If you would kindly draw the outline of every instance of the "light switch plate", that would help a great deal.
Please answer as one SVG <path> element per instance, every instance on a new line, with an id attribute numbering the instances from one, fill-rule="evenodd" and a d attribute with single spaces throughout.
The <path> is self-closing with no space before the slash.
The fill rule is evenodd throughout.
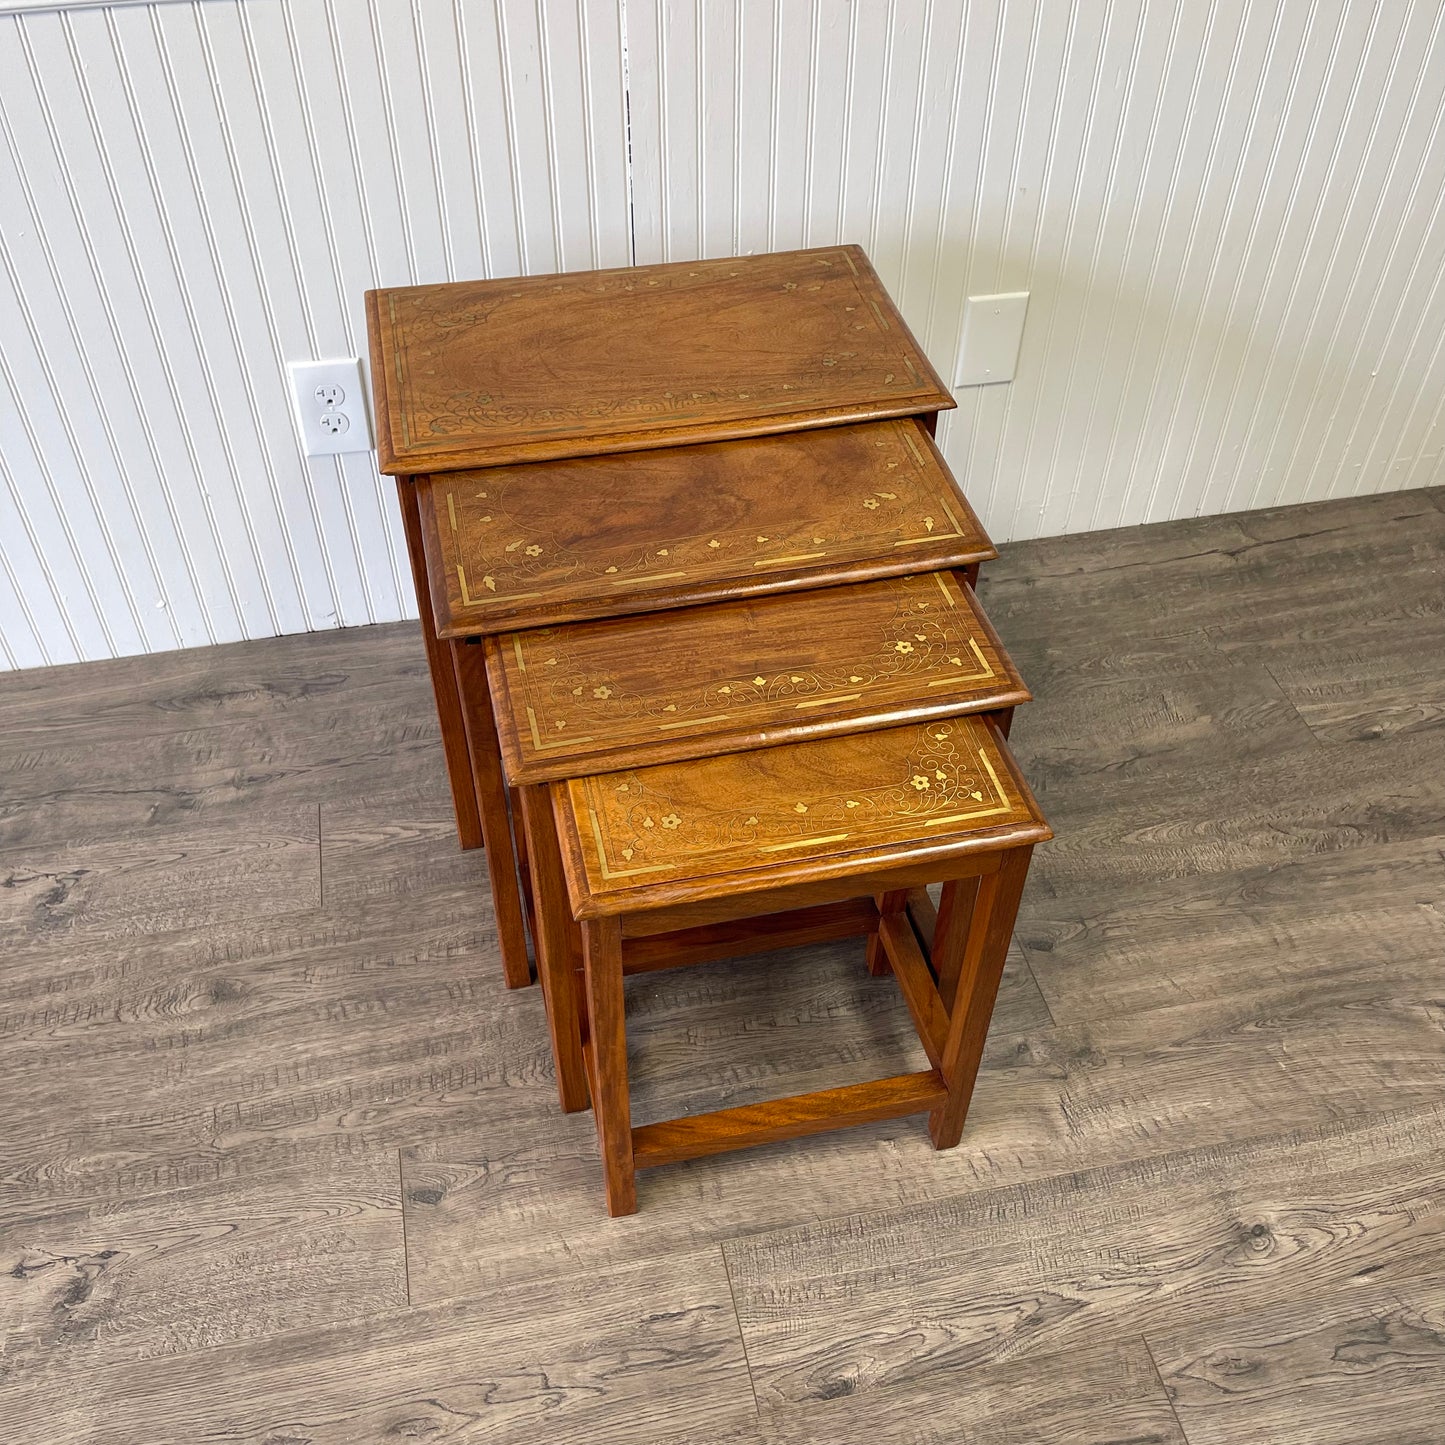
<path id="1" fill-rule="evenodd" d="M 289 362 L 288 367 L 295 416 L 307 455 L 328 455 L 371 450 L 373 443 L 360 360 L 354 357 L 334 360 Z"/>
<path id="2" fill-rule="evenodd" d="M 957 373 L 954 385 L 962 387 L 1011 381 L 1015 374 L 1029 298 L 1028 291 L 968 297 L 965 302 Z"/>

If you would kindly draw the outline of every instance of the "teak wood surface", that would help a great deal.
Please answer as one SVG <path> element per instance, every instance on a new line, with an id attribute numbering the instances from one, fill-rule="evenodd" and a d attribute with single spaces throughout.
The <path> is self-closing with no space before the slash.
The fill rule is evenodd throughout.
<path id="1" fill-rule="evenodd" d="M 554 780 L 623 767 L 637 767 L 933 717 L 1014 707 L 1031 696 L 966 584 L 950 573 L 939 572 L 504 635 L 487 639 L 488 668 L 507 778 L 513 785 Z"/>
<path id="2" fill-rule="evenodd" d="M 681 763 L 592 775 L 551 786 L 572 912 L 578 919 L 626 914 L 903 866 L 923 870 L 961 855 L 1046 840 L 1052 835 L 1000 732 L 983 716 L 965 716 L 783 745 Z"/>
<path id="3" fill-rule="evenodd" d="M 909 418 L 720 443 L 424 476 L 416 480 L 432 604 L 441 636 L 476 635 L 948 567 L 971 567 L 997 554 L 921 420 Z"/>
<path id="4" fill-rule="evenodd" d="M 840 247 L 579 273 L 381 289 L 366 293 L 380 465 L 383 473 L 412 474 L 707 441 L 945 409 L 954 405 L 859 246 Z"/>

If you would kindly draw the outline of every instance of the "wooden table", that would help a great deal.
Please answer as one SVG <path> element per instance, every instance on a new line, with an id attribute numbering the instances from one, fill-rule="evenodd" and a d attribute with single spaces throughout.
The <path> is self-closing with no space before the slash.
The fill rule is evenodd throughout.
<path id="1" fill-rule="evenodd" d="M 1033 845 L 1052 836 L 999 731 L 985 717 L 969 716 L 581 778 L 551 786 L 570 907 L 580 927 L 585 990 L 583 1052 L 601 1148 L 609 1213 L 636 1210 L 635 1169 L 916 1112 L 928 1112 L 935 1148 L 951 1148 L 961 1135 Z M 793 923 L 809 938 L 868 930 L 874 970 L 896 975 L 931 1066 L 924 1071 L 635 1127 L 631 1126 L 622 982 L 630 956 L 652 960 L 660 945 L 684 962 L 703 955 L 718 923 L 757 915 Z M 904 914 L 909 890 L 924 880 L 977 886 L 977 906 L 946 924 L 950 936 L 937 942 L 961 963 L 951 978 L 930 970 Z"/>

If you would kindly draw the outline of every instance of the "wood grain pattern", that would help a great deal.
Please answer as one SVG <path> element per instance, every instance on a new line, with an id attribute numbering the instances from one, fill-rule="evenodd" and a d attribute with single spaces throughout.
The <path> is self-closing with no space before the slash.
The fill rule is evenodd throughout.
<path id="1" fill-rule="evenodd" d="M 1051 896 L 1040 888 L 1020 932 L 1052 1009 L 1061 1022 L 1101 1018 L 1215 999 L 1225 990 L 1289 1006 L 1309 990 L 1324 991 L 1338 1006 L 1380 999 L 1402 989 L 1422 997 L 1438 978 L 1438 959 L 1445 954 L 1445 837 L 1429 836 L 1301 856 L 1156 883 L 1099 880 L 1097 887 Z"/>
<path id="2" fill-rule="evenodd" d="M 1149 1336 L 1172 1403 L 1191 1445 L 1234 1445 L 1265 1439 L 1283 1445 L 1352 1445 L 1365 1441 L 1428 1445 L 1440 1438 L 1440 1405 L 1445 1386 L 1445 1282 L 1437 1275 L 1393 1287 L 1373 1287 L 1368 1274 L 1336 1289 L 1284 1301 L 1242 1316 L 1211 1315 Z"/>
<path id="3" fill-rule="evenodd" d="M 834 1398 L 768 1409 L 762 1423 L 764 1445 L 875 1445 L 880 1440 L 919 1445 L 1144 1445 L 1190 1445 L 1179 1426 L 1143 1339 L 1126 1338 L 1041 1357 L 1031 1357 L 954 1373 L 943 1387 L 932 1379 L 859 1392 L 844 1387 Z"/>
<path id="4" fill-rule="evenodd" d="M 632 768 L 911 720 L 1012 707 L 1030 696 L 964 582 L 950 574 L 932 573 L 769 598 L 684 609 L 667 613 L 501 635 L 487 640 L 488 670 L 498 707 L 498 729 L 508 776 L 513 783 L 548 781 L 625 765 Z"/>
<path id="5" fill-rule="evenodd" d="M 1404 1282 L 1439 1259 L 1445 1237 L 1445 1105 L 1391 1118 L 1329 1127 L 1312 1133 L 1171 1156 L 1111 1171 L 1105 1189 L 1086 1176 L 1065 1177 L 946 1205 L 930 1204 L 735 1241 L 725 1247 L 755 1383 L 765 1400 L 825 1399 L 839 1388 L 868 1388 L 1097 1337 L 1127 1319 L 1145 1332 L 1191 1317 L 1205 1304 L 1223 1314 L 1344 1283 L 1363 1272 L 1377 1283 Z M 920 1236 L 939 1241 L 926 1260 L 916 1256 Z"/>
<path id="6" fill-rule="evenodd" d="M 321 887 L 317 808 L 302 805 L 263 810 L 236 827 L 218 823 L 153 833 L 116 833 L 103 843 L 0 851 L 0 944 L 10 946 L 43 940 L 55 942 L 73 931 L 115 935 L 158 933 L 187 926 L 201 913 L 223 923 L 256 916 L 257 911 L 304 912 L 319 907 Z"/>
<path id="7" fill-rule="evenodd" d="M 1370 742 L 1445 727 L 1445 690 L 1441 686 L 1435 659 L 1445 652 L 1445 619 L 1427 616 L 1395 635 L 1288 644 L 1258 644 L 1237 649 L 1242 656 L 1262 663 L 1316 737 L 1325 743 Z"/>
<path id="8" fill-rule="evenodd" d="M 68 1379 L 106 1364 L 183 1354 L 253 1337 L 378 1313 L 407 1303 L 399 1173 L 394 1153 L 380 1152 L 326 1169 L 311 1167 L 240 1182 L 225 1181 L 128 1200 L 71 1201 L 60 1207 L 18 1202 L 0 1207 L 0 1392 L 13 1387 L 39 1393 L 65 1389 Z"/>
<path id="9" fill-rule="evenodd" d="M 784 431 L 826 423 L 936 411 L 953 401 L 912 337 L 859 246 L 848 246 L 604 271 L 384 289 L 367 293 L 380 468 L 389 473 L 427 472 Z"/>
<path id="10" fill-rule="evenodd" d="M 519 1445 L 544 1430 L 607 1445 L 708 1429 L 753 1416 L 754 1406 L 721 1259 L 715 1249 L 696 1253 L 661 1279 L 653 1264 L 500 1292 L 482 1300 L 379 1312 L 363 1322 L 292 1331 L 262 1340 L 78 1375 L 74 1387 L 58 1395 L 0 1387 L 0 1430 L 13 1445 L 74 1445 L 102 1438 L 110 1445 L 153 1445 L 156 1440 L 208 1439 L 232 1444 L 305 1440 L 312 1445 L 466 1434 Z"/>
<path id="11" fill-rule="evenodd" d="M 593 915 L 599 910 L 628 912 L 674 900 L 670 894 L 686 884 L 686 901 L 727 894 L 731 887 L 772 887 L 866 871 L 869 858 L 879 868 L 1051 836 L 1002 740 L 982 720 L 965 716 L 943 721 L 769 748 L 756 752 L 589 777 L 554 786 L 570 896 L 577 917 Z"/>
<path id="12" fill-rule="evenodd" d="M 970 567 L 997 554 L 928 433 L 916 418 L 712 444 L 434 475 L 416 480 L 433 606 L 441 635 L 458 636 L 683 606 L 717 599 L 955 566 Z"/>

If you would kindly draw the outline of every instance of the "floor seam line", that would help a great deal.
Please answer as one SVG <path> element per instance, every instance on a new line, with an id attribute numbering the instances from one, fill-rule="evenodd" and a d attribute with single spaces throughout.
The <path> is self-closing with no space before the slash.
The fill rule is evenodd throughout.
<path id="1" fill-rule="evenodd" d="M 407 1307 L 413 1306 L 409 1270 L 409 1247 L 406 1222 L 404 1170 L 402 1149 L 398 1146 L 397 1153 L 399 1194 L 398 1195 L 398 1208 L 401 1222 L 405 1292 Z"/>
<path id="2" fill-rule="evenodd" d="M 1178 1428 L 1181 1438 L 1189 1445 L 1188 1434 L 1179 1416 L 1169 1389 L 1165 1382 L 1147 1337 L 1141 1332 L 1139 1338 L 1146 1351 L 1167 1404 Z"/>
<path id="3" fill-rule="evenodd" d="M 736 1325 L 738 1329 L 740 1346 L 743 1353 L 745 1369 L 754 1402 L 755 1417 L 761 1422 L 761 1410 L 757 1395 L 756 1384 L 746 1342 L 745 1332 L 743 1327 L 724 1244 L 718 1244 L 718 1251 L 723 1266 Z"/>

